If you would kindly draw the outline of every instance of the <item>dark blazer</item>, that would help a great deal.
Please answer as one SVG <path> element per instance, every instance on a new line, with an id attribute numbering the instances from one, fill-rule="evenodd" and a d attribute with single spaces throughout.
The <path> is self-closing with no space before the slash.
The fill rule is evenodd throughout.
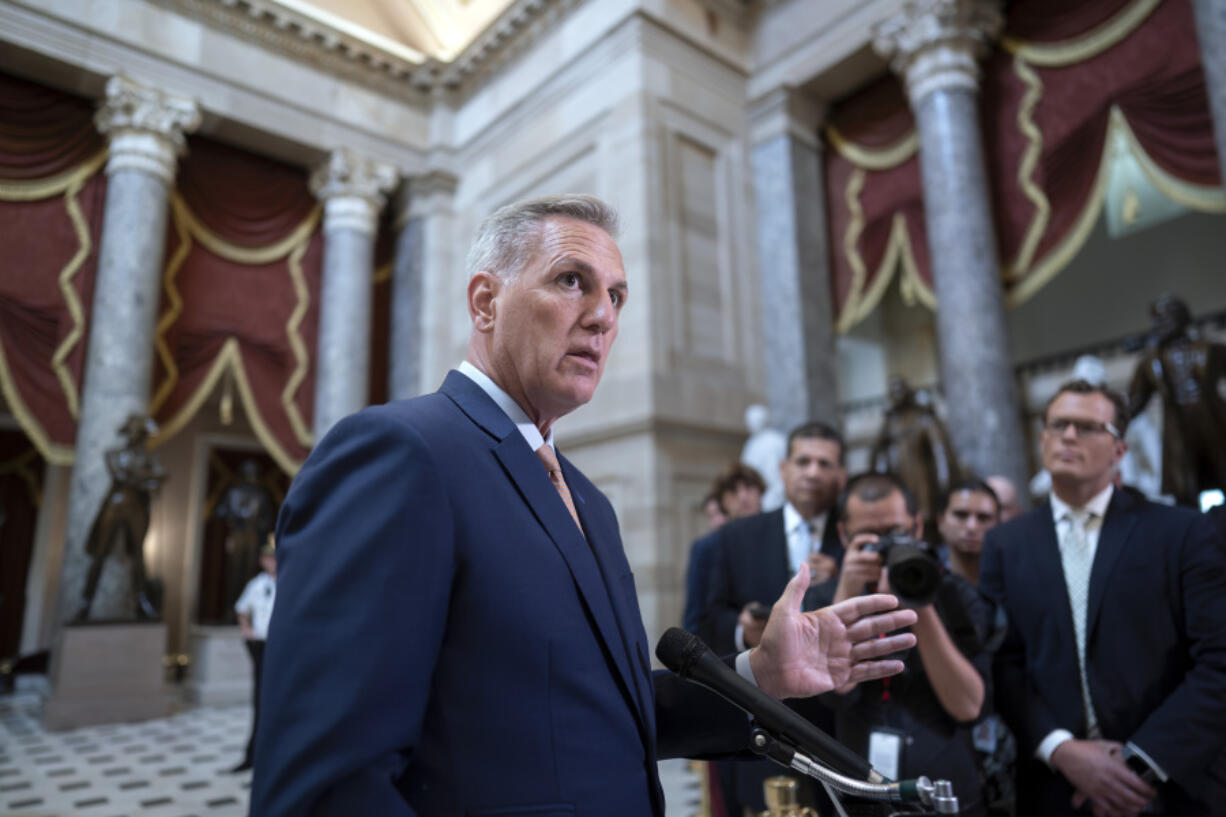
<path id="1" fill-rule="evenodd" d="M 690 547 L 685 583 L 686 592 L 684 605 L 682 627 L 688 631 L 698 635 L 702 616 L 706 590 L 717 553 L 718 528 L 695 540 Z"/>
<path id="2" fill-rule="evenodd" d="M 655 765 L 659 756 L 730 752 L 746 745 L 746 718 L 698 688 L 662 673 L 653 680 L 633 579 L 608 500 L 563 457 L 561 463 L 587 537 L 580 534 L 538 459 L 509 418 L 469 378 L 452 371 L 437 394 L 368 409 L 342 420 L 317 446 L 294 482 L 278 520 L 278 597 L 268 641 L 250 813 L 263 817 L 306 815 L 663 815 L 663 802 Z"/>
<path id="3" fill-rule="evenodd" d="M 730 521 L 712 533 L 714 554 L 711 566 L 699 626 L 699 635 L 718 653 L 723 654 L 735 651 L 735 631 L 739 614 L 746 604 L 757 601 L 769 606 L 777 599 L 792 576 L 789 563 L 783 509 L 776 510 Z M 828 513 L 821 551 L 841 562 L 843 552 L 833 509 Z M 806 609 L 813 609 L 821 597 L 833 597 L 833 592 L 824 593 L 821 585 L 811 589 L 806 596 Z"/>
<path id="4" fill-rule="evenodd" d="M 1169 813 L 1180 815 L 1221 814 L 1226 797 L 1226 565 L 1215 532 L 1206 518 L 1190 510 L 1157 505 L 1127 491 L 1115 490 L 1106 513 L 1091 573 L 1087 617 L 1086 673 L 1103 738 L 1135 743 L 1169 774 L 1173 782 L 1160 788 Z M 1076 737 L 1086 737 L 1071 614 L 1050 503 L 988 532 L 981 571 L 981 588 L 1005 606 L 1010 629 L 995 661 L 997 706 L 1019 740 L 1019 814 L 1071 815 L 1071 785 L 1033 756 L 1038 743 L 1055 728 L 1069 729 Z"/>

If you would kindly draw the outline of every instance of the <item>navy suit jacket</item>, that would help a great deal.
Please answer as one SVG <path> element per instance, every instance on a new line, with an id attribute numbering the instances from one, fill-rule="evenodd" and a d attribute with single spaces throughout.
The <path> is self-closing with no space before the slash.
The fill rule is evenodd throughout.
<path id="1" fill-rule="evenodd" d="M 757 601 L 769 606 L 777 599 L 792 576 L 788 554 L 783 509 L 776 510 L 730 521 L 710 534 L 712 555 L 699 625 L 699 634 L 717 654 L 735 651 L 735 631 L 739 614 L 746 604 Z M 828 514 L 822 541 L 822 552 L 841 562 L 843 551 L 832 509 Z M 810 589 L 806 596 L 806 610 L 827 604 L 833 596 L 833 584 L 828 582 Z"/>
<path id="2" fill-rule="evenodd" d="M 1193 511 L 1154 504 L 1125 490 L 1115 490 L 1105 516 L 1091 572 L 1087 617 L 1086 660 L 1088 681 L 1102 737 L 1122 742 L 1133 741 L 1169 774 L 1174 784 L 1161 787 L 1170 814 L 1185 815 L 1219 813 L 1226 798 L 1226 577 L 1226 563 L 1210 521 Z M 1006 607 L 1010 632 L 995 659 L 997 706 L 1019 739 L 1019 814 L 1071 815 L 1071 785 L 1033 756 L 1038 743 L 1055 728 L 1066 728 L 1079 738 L 1085 738 L 1085 722 L 1071 613 L 1050 504 L 1045 504 L 987 534 L 981 572 L 981 589 Z"/>
<path id="3" fill-rule="evenodd" d="M 258 817 L 290 815 L 663 815 L 655 762 L 661 755 L 716 755 L 745 747 L 748 730 L 744 716 L 699 688 L 663 672 L 653 678 L 633 580 L 609 501 L 564 458 L 559 458 L 587 537 L 577 529 L 537 457 L 506 414 L 469 378 L 452 371 L 437 394 L 368 409 L 342 420 L 318 445 L 295 480 L 278 519 L 278 596 L 267 644 L 251 810 Z"/>

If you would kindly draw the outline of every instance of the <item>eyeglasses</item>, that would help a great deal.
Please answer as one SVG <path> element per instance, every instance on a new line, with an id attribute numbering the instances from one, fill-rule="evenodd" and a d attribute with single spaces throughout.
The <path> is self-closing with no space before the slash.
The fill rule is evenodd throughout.
<path id="1" fill-rule="evenodd" d="M 1117 439 L 1122 436 L 1113 424 L 1093 421 L 1085 421 L 1066 418 L 1052 418 L 1045 423 L 1045 429 L 1056 435 L 1063 435 L 1068 428 L 1073 428 L 1076 437 L 1080 437 L 1103 433 L 1106 433 Z"/>

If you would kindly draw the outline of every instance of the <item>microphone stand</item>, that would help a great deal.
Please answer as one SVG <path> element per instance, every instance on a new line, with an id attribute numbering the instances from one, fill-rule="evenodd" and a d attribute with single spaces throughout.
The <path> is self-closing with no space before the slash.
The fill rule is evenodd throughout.
<path id="1" fill-rule="evenodd" d="M 755 753 L 762 755 L 783 766 L 793 769 L 817 780 L 822 784 L 842 817 L 849 817 L 835 791 L 869 800 L 906 804 L 918 804 L 938 814 L 956 814 L 959 810 L 959 802 L 953 791 L 952 783 L 941 779 L 934 783 L 924 776 L 915 779 L 889 783 L 872 783 L 845 776 L 803 754 L 794 746 L 775 737 L 759 727 L 752 731 L 750 747 Z"/>

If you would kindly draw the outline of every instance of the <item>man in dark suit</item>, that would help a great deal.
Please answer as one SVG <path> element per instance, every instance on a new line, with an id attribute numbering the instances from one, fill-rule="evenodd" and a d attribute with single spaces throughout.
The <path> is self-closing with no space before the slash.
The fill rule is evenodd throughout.
<path id="1" fill-rule="evenodd" d="M 653 678 L 633 581 L 610 502 L 552 446 L 553 421 L 591 399 L 605 364 L 628 290 L 609 208 L 588 196 L 530 200 L 501 209 L 483 224 L 469 256 L 468 304 L 473 327 L 466 360 L 433 395 L 365 410 L 340 422 L 318 445 L 291 487 L 277 524 L 280 555 L 278 601 L 269 635 L 251 811 L 257 817 L 316 815 L 664 815 L 655 761 L 665 755 L 733 752 L 746 745 L 747 719 L 697 687 L 662 673 Z M 736 657 L 736 669 L 770 694 L 787 697 L 898 670 L 897 662 L 867 660 L 899 648 L 872 635 L 915 620 L 908 611 L 889 612 L 891 597 L 804 614 L 799 611 L 808 572 L 803 568 L 777 603 L 759 648 Z"/>
<path id="2" fill-rule="evenodd" d="M 821 606 L 814 600 L 824 583 L 830 588 L 825 597 L 829 601 L 843 550 L 833 509 L 845 479 L 843 440 L 835 428 L 816 421 L 796 428 L 789 434 L 785 458 L 779 467 L 786 500 L 783 508 L 731 521 L 708 536 L 709 570 L 698 633 L 716 652 L 727 653 L 752 647 L 760 641 L 768 602 L 778 595 L 802 563 L 809 563 L 812 588 L 807 595 L 807 610 Z M 719 764 L 720 782 L 729 813 L 738 815 L 746 805 L 756 812 L 765 809 L 762 782 L 778 770 L 766 760 L 756 762 Z M 815 707 L 809 714 L 819 727 L 832 732 L 833 720 L 825 707 Z"/>
<path id="3" fill-rule="evenodd" d="M 1113 474 L 1127 447 L 1122 439 L 1128 415 L 1123 397 L 1104 387 L 1077 380 L 1063 385 L 1046 408 L 1041 443 L 1044 464 L 1053 477 L 1050 501 L 987 533 L 980 587 L 1006 607 L 1010 630 L 996 660 L 997 706 L 1019 740 L 1019 814 L 1060 815 L 1162 813 L 1184 817 L 1226 814 L 1226 565 L 1217 536 L 1206 518 L 1190 510 L 1153 504 L 1133 492 L 1113 487 Z"/>
<path id="4" fill-rule="evenodd" d="M 683 628 L 697 634 L 702 614 L 706 589 L 715 557 L 717 540 L 716 532 L 725 522 L 759 513 L 766 484 L 762 476 L 753 468 L 739 461 L 734 461 L 724 469 L 715 480 L 710 494 L 718 503 L 724 519 L 691 545 L 686 574 L 686 593 L 683 617 Z"/>

